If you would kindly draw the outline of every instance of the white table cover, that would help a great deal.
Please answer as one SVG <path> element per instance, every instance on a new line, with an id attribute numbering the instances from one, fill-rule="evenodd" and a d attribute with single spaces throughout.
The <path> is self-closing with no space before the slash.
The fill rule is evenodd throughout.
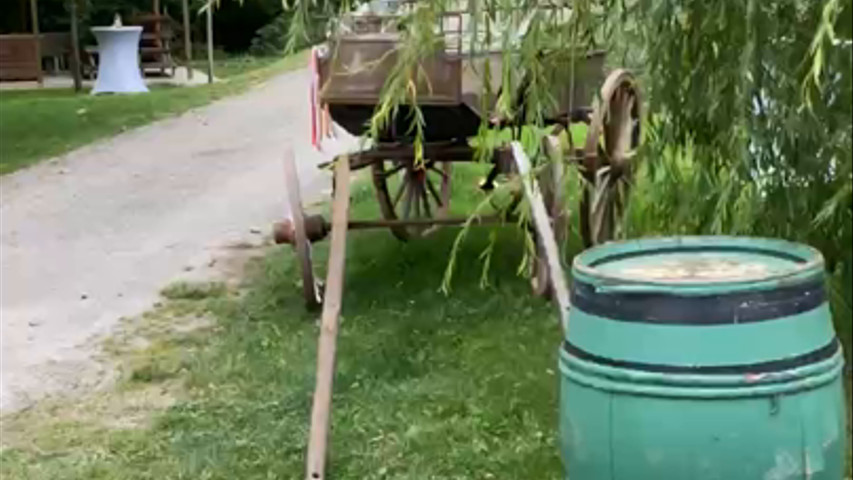
<path id="1" fill-rule="evenodd" d="M 139 62 L 139 44 L 142 30 L 142 26 L 124 26 L 120 27 L 95 27 L 91 29 L 97 40 L 99 60 L 97 80 L 91 94 L 106 93 L 129 93 L 148 92 L 148 89 L 142 77 Z"/>

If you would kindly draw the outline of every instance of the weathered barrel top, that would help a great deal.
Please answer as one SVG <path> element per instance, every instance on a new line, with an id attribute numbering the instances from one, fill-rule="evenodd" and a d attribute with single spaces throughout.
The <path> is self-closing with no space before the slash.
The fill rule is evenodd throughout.
<path id="1" fill-rule="evenodd" d="M 811 247 L 780 240 L 740 237 L 707 236 L 691 237 L 653 238 L 605 244 L 586 251 L 576 257 L 572 267 L 571 309 L 567 347 L 580 356 L 608 363 L 621 362 L 692 372 L 739 371 L 752 372 L 772 365 L 773 369 L 795 368 L 819 357 L 825 359 L 839 355 L 839 347 L 833 328 L 825 289 L 824 266 L 821 254 Z"/>

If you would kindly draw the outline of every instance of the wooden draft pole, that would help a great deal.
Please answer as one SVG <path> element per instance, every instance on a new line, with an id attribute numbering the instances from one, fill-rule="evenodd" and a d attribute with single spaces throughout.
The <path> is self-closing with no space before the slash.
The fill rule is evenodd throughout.
<path id="1" fill-rule="evenodd" d="M 348 223 L 350 167 L 348 155 L 337 159 L 334 182 L 335 188 L 333 203 L 331 240 L 325 292 L 318 343 L 316 384 L 314 394 L 306 466 L 306 480 L 324 480 L 330 418 L 338 324 L 341 307 L 344 277 L 346 238 Z"/>
<path id="2" fill-rule="evenodd" d="M 31 19 L 32 31 L 34 38 L 35 54 L 37 73 L 37 79 L 39 86 L 43 86 L 43 74 L 41 60 L 41 42 L 39 26 L 38 7 L 37 0 L 30 0 Z"/>
<path id="3" fill-rule="evenodd" d="M 74 90 L 79 93 L 82 89 L 82 81 L 81 62 L 79 42 L 79 33 L 77 9 L 77 0 L 70 0 L 69 8 L 70 12 L 70 19 L 72 54 L 71 64 L 72 74 L 74 85 Z"/>
<path id="4" fill-rule="evenodd" d="M 207 57 L 208 63 L 207 67 L 208 83 L 213 83 L 213 12 L 212 14 L 213 6 L 212 0 L 208 5 L 206 13 L 206 23 Z"/>
<path id="5" fill-rule="evenodd" d="M 187 79 L 191 81 L 193 77 L 192 58 L 192 51 L 189 14 L 189 0 L 182 0 L 182 13 L 184 48 L 185 63 L 187 71 Z"/>

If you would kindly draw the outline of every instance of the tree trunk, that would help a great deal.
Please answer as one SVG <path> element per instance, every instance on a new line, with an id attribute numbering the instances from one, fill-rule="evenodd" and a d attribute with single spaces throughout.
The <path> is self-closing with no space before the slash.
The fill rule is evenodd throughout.
<path id="1" fill-rule="evenodd" d="M 208 7 L 206 14 L 207 45 L 208 69 L 208 83 L 213 83 L 213 8 L 213 4 L 211 3 Z"/>
<path id="2" fill-rule="evenodd" d="M 185 63 L 187 70 L 187 79 L 192 81 L 193 75 L 193 69 L 191 64 L 192 60 L 192 50 L 190 26 L 189 0 L 182 0 L 183 27 Z"/>
<path id="3" fill-rule="evenodd" d="M 75 91 L 78 92 L 82 90 L 81 65 L 78 25 L 77 6 L 77 0 L 70 0 L 69 8 L 70 12 L 70 18 L 72 54 L 71 65 Z"/>

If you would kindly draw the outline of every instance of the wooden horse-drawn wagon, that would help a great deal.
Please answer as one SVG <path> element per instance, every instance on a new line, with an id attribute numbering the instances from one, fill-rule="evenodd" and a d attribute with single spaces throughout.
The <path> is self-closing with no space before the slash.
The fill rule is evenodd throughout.
<path id="1" fill-rule="evenodd" d="M 337 324 L 341 301 L 347 229 L 387 228 L 401 241 L 425 234 L 442 225 L 463 225 L 469 217 L 450 215 L 452 168 L 456 162 L 472 162 L 484 155 L 471 140 L 483 127 L 520 129 L 522 120 L 487 118 L 498 95 L 483 95 L 489 91 L 500 93 L 502 64 L 508 58 L 503 51 L 474 52 L 464 50 L 468 11 L 443 12 L 436 28 L 443 41 L 439 50 L 417 61 L 418 73 L 411 81 L 417 90 L 417 114 L 422 116 L 420 138 L 416 138 L 411 127 L 412 105 L 400 104 L 388 121 L 373 129 L 370 147 L 334 158 L 332 222 L 318 215 L 304 215 L 293 156 L 286 156 L 286 178 L 292 218 L 275 226 L 276 242 L 293 244 L 301 267 L 304 297 L 308 307 L 323 305 L 318 355 L 318 371 L 308 452 L 307 479 L 325 479 L 325 463 Z M 555 69 L 551 94 L 555 105 L 543 120 L 550 134 L 544 136 L 543 147 L 551 160 L 531 165 L 518 142 L 491 150 L 486 159 L 491 169 L 480 188 L 491 190 L 500 176 L 523 178 L 509 209 L 488 220 L 503 221 L 514 214 L 526 194 L 531 210 L 539 258 L 533 263 L 532 282 L 538 294 L 553 292 L 559 302 L 567 304 L 563 288 L 550 282 L 562 282 L 562 275 L 548 275 L 559 263 L 554 232 L 565 231 L 563 167 L 574 161 L 585 180 L 579 211 L 580 230 L 587 245 L 603 242 L 617 234 L 625 200 L 628 173 L 640 136 L 640 92 L 632 73 L 618 68 L 605 75 L 604 51 L 579 51 L 567 56 L 564 69 Z M 328 44 L 315 51 L 316 74 L 319 80 L 319 102 L 337 124 L 353 135 L 365 135 L 383 98 L 383 91 L 397 63 L 403 36 L 397 15 L 346 16 Z M 382 219 L 356 221 L 348 218 L 350 172 L 369 168 Z M 309 246 L 331 232 L 331 244 L 325 289 L 315 280 Z M 570 131 L 567 149 L 560 146 L 559 134 L 580 123 L 587 125 L 584 145 L 572 145 Z M 526 79 L 520 78 L 516 99 L 523 99 Z"/>

